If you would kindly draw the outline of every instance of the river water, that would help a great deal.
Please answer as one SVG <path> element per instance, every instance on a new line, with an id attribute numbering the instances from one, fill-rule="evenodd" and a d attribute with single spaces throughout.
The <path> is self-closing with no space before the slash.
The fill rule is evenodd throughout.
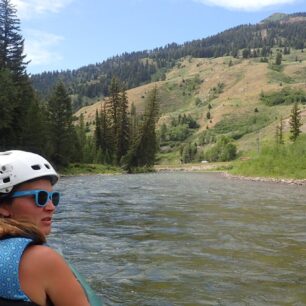
<path id="1" fill-rule="evenodd" d="M 164 305 L 306 305 L 306 187 L 302 186 L 271 183 L 244 181 L 224 178 L 221 174 L 207 173 L 160 173 L 155 174 L 67 177 L 63 178 L 56 188 L 63 192 L 62 201 L 55 218 L 53 234 L 49 238 L 49 243 L 61 251 L 68 260 L 85 276 L 96 291 L 103 299 L 105 305 Z"/>

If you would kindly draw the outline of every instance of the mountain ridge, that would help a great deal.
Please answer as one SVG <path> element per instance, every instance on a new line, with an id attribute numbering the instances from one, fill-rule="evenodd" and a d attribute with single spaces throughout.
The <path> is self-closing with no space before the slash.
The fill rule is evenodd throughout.
<path id="1" fill-rule="evenodd" d="M 108 95 L 108 89 L 112 76 L 117 76 L 120 80 L 124 82 L 127 89 L 133 88 L 157 80 L 163 80 L 168 69 L 172 68 L 177 60 L 189 55 L 193 57 L 206 58 L 210 58 L 221 57 L 225 55 L 231 55 L 235 57 L 241 56 L 241 49 L 248 49 L 250 50 L 259 49 L 262 54 L 256 54 L 256 56 L 265 56 L 269 53 L 269 49 L 276 46 L 282 47 L 285 46 L 301 49 L 305 47 L 304 37 L 306 37 L 306 13 L 296 13 L 283 16 L 280 20 L 274 21 L 268 20 L 270 15 L 265 23 L 260 23 L 253 25 L 240 25 L 226 30 L 219 33 L 202 39 L 194 40 L 180 44 L 173 43 L 151 50 L 147 50 L 129 53 L 124 53 L 121 55 L 115 56 L 100 63 L 88 65 L 75 70 L 48 72 L 30 76 L 34 87 L 44 100 L 47 98 L 56 82 L 62 80 L 68 89 L 73 99 L 74 109 L 76 110 L 87 103 L 91 103 L 100 98 Z M 284 24 L 280 22 L 287 20 Z M 254 53 L 250 56 L 255 56 Z"/>

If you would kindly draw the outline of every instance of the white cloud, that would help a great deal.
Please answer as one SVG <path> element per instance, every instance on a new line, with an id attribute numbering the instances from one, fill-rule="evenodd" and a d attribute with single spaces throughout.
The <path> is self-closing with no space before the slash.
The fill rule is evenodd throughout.
<path id="1" fill-rule="evenodd" d="M 38 15 L 39 15 L 50 12 L 52 13 L 56 13 L 60 11 L 62 9 L 67 6 L 75 0 L 12 0 L 12 4 L 16 7 L 19 18 L 31 19 L 32 18 Z"/>
<path id="2" fill-rule="evenodd" d="M 194 0 L 194 1 L 203 3 L 204 4 L 222 7 L 229 9 L 237 10 L 252 11 L 257 11 L 264 8 L 273 6 L 278 5 L 291 4 L 297 1 L 295 0 L 259 0 L 255 1 L 241 0 Z"/>
<path id="3" fill-rule="evenodd" d="M 59 36 L 54 34 L 36 30 L 27 30 L 25 34 L 26 38 L 25 43 L 25 53 L 27 56 L 27 60 L 31 60 L 30 64 L 31 66 L 44 65 L 51 65 L 57 63 L 63 59 L 60 53 L 56 51 L 52 51 L 60 42 L 64 40 L 63 36 Z"/>

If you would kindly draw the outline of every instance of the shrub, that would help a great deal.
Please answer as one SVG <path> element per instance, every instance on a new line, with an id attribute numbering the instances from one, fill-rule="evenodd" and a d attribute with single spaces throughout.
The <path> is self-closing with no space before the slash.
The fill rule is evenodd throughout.
<path id="1" fill-rule="evenodd" d="M 197 146 L 198 145 L 189 143 L 183 147 L 181 151 L 181 159 L 183 163 L 189 163 L 193 161 L 197 152 Z"/>
<path id="2" fill-rule="evenodd" d="M 186 124 L 182 124 L 174 127 L 171 127 L 168 131 L 168 140 L 175 141 L 182 141 L 186 139 L 191 133 L 187 125 Z"/>
<path id="3" fill-rule="evenodd" d="M 240 138 L 244 135 L 258 130 L 264 127 L 269 124 L 271 120 L 270 120 L 269 116 L 263 113 L 253 113 L 248 116 L 243 116 L 245 117 L 235 115 L 227 117 L 220 121 L 215 125 L 214 130 L 217 134 L 226 134 L 235 140 Z"/>
<path id="4" fill-rule="evenodd" d="M 222 161 L 229 161 L 235 159 L 237 155 L 237 149 L 236 145 L 233 144 L 231 139 L 229 137 L 223 136 L 222 136 L 216 144 L 212 148 L 205 152 L 204 156 L 206 160 L 207 160 L 211 162 Z"/>
<path id="5" fill-rule="evenodd" d="M 303 90 L 299 89 L 294 89 L 287 87 L 286 87 L 276 92 L 265 93 L 261 93 L 260 96 L 260 100 L 267 105 L 270 106 L 278 105 L 283 104 L 291 104 L 297 102 L 306 103 L 306 94 Z"/>
<path id="6" fill-rule="evenodd" d="M 198 141 L 199 145 L 204 145 L 214 143 L 216 142 L 216 136 L 213 130 L 208 129 L 200 134 Z"/>

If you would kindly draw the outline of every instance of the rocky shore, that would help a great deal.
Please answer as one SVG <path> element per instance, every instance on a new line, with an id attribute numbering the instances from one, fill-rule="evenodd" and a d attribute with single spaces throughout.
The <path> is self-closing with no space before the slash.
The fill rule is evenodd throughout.
<path id="1" fill-rule="evenodd" d="M 282 183 L 287 184 L 302 185 L 306 185 L 306 179 L 288 179 L 278 178 L 260 177 L 248 177 L 236 175 L 233 175 L 229 173 L 225 172 L 224 172 L 221 174 L 230 179 L 245 180 L 254 181 L 267 182 Z"/>
<path id="2" fill-rule="evenodd" d="M 280 178 L 258 177 L 249 177 L 237 175 L 229 174 L 226 170 L 230 168 L 230 164 L 226 164 L 222 163 L 222 165 L 218 163 L 207 163 L 203 164 L 193 164 L 171 165 L 157 165 L 154 167 L 156 172 L 172 172 L 176 171 L 187 172 L 197 172 L 216 171 L 220 171 L 223 176 L 229 179 L 246 180 L 260 182 L 269 182 L 289 184 L 300 185 L 306 185 L 306 179 L 288 179 Z"/>
<path id="3" fill-rule="evenodd" d="M 221 165 L 217 163 L 205 163 L 201 164 L 191 164 L 171 165 L 155 165 L 154 168 L 156 172 L 183 171 L 190 172 L 197 171 L 201 172 L 202 171 L 224 171 L 227 167 L 228 169 L 228 165 L 223 163 Z"/>

